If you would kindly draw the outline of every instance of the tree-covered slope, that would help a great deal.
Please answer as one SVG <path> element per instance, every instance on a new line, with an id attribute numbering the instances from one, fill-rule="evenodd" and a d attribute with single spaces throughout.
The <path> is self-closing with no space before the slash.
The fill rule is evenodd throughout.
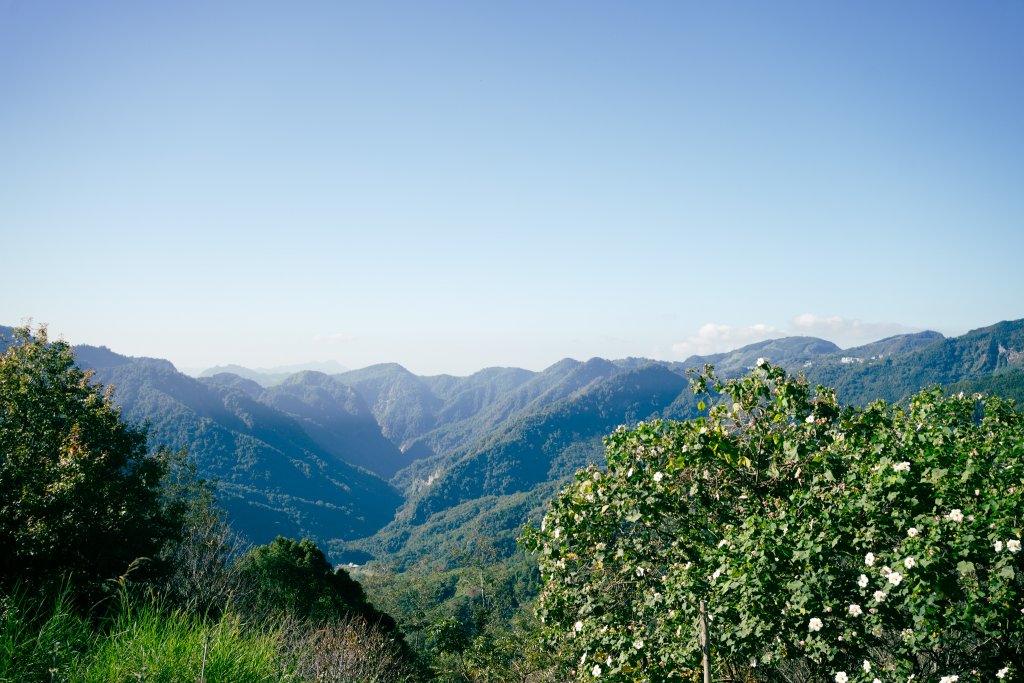
<path id="1" fill-rule="evenodd" d="M 420 489 L 456 460 L 480 448 L 480 442 L 493 439 L 507 426 L 523 418 L 538 414 L 550 406 L 597 383 L 622 372 L 622 368 L 607 360 L 594 358 L 586 362 L 565 359 L 538 373 L 532 373 L 503 393 L 493 392 L 487 402 L 480 402 L 477 410 L 458 420 L 440 423 L 438 427 L 413 442 L 413 450 L 420 456 L 391 481 L 408 495 Z"/>
<path id="2" fill-rule="evenodd" d="M 384 435 L 401 448 L 408 442 L 435 427 L 437 423 L 437 413 L 444 401 L 434 394 L 424 380 L 396 363 L 387 363 L 334 375 L 341 382 L 354 388 L 369 407 L 379 424 Z"/>
<path id="3" fill-rule="evenodd" d="M 617 426 L 664 414 L 673 405 L 686 406 L 680 395 L 690 396 L 690 412 L 694 406 L 686 378 L 656 362 L 636 369 L 624 370 L 604 361 L 591 363 L 596 376 L 574 393 L 531 414 L 513 420 L 469 449 L 465 455 L 447 462 L 436 462 L 437 470 L 429 485 L 412 495 L 390 526 L 359 546 L 371 552 L 383 550 L 392 558 L 407 562 L 434 555 L 437 548 L 448 547 L 462 532 L 453 532 L 454 519 L 467 528 L 486 528 L 489 534 L 506 540 L 526 519 L 509 511 L 530 508 L 524 501 L 536 501 L 537 491 L 546 491 L 580 467 L 603 459 L 602 438 Z M 600 376 L 609 367 L 615 368 L 614 375 Z"/>
<path id="4" fill-rule="evenodd" d="M 278 534 L 324 538 L 352 538 L 372 533 L 389 521 L 402 498 L 380 478 L 350 466 L 316 443 L 292 417 L 255 399 L 246 380 L 197 380 L 179 373 L 167 361 L 124 357 L 101 348 L 83 346 L 75 349 L 80 366 L 96 370 L 96 380 L 115 387 L 114 398 L 129 422 L 148 424 L 151 444 L 187 449 L 203 476 L 216 478 L 222 501 L 236 526 L 255 542 L 267 542 Z"/>
<path id="5" fill-rule="evenodd" d="M 258 400 L 292 417 L 317 444 L 340 460 L 365 469 L 387 479 L 408 463 L 407 459 L 392 442 L 385 438 L 378 423 L 366 403 L 353 388 L 323 373 L 308 371 L 293 375 L 282 382 L 265 390 L 259 395 Z"/>
<path id="6" fill-rule="evenodd" d="M 1021 366 L 1024 361 L 1024 321 L 1008 321 L 971 331 L 959 337 L 934 340 L 906 353 L 890 355 L 880 358 L 862 358 L 862 362 L 817 363 L 805 370 L 806 377 L 814 383 L 834 387 L 840 400 L 845 403 L 862 405 L 880 398 L 891 402 L 901 400 L 924 387 L 936 385 L 946 386 L 965 380 L 983 378 L 1008 369 Z"/>

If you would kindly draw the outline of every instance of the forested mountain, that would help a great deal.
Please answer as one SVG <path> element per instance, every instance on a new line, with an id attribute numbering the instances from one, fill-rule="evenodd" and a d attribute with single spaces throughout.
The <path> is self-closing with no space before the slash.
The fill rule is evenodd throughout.
<path id="1" fill-rule="evenodd" d="M 933 333 L 907 338 L 891 338 L 865 348 L 881 345 L 892 352 L 869 356 L 865 353 L 856 354 L 856 348 L 842 353 L 848 361 L 836 363 L 834 356 L 803 370 L 810 381 L 836 388 L 840 401 L 853 404 L 863 404 L 879 398 L 895 402 L 924 387 L 934 385 L 949 385 L 966 380 L 979 381 L 978 387 L 985 387 L 990 377 L 1021 366 L 1024 361 L 1024 321 L 1011 321 L 971 331 L 960 337 L 946 339 Z M 910 349 L 902 353 L 898 349 Z"/>
<path id="2" fill-rule="evenodd" d="M 260 401 L 261 386 L 230 374 L 199 380 L 178 373 L 168 361 L 120 356 L 104 348 L 80 346 L 74 349 L 80 366 L 95 370 L 98 381 L 115 387 L 114 398 L 128 421 L 148 424 L 151 442 L 175 449 L 186 448 L 204 476 L 216 478 L 221 500 L 239 529 L 255 542 L 266 542 L 278 535 L 326 538 L 353 538 L 371 533 L 391 519 L 401 497 L 382 479 L 352 466 L 331 449 L 311 438 L 302 424 L 288 414 Z"/>
<path id="3" fill-rule="evenodd" d="M 758 358 L 766 358 L 774 364 L 789 367 L 801 366 L 816 359 L 840 352 L 839 347 L 828 341 L 811 337 L 788 337 L 759 342 L 728 352 L 705 356 L 691 356 L 680 364 L 686 368 L 700 368 L 707 364 L 714 365 L 718 373 L 723 376 L 735 376 L 754 366 Z"/>
<path id="4" fill-rule="evenodd" d="M 375 417 L 359 394 L 351 387 L 327 375 L 317 372 L 307 371 L 293 375 L 284 381 L 265 390 L 258 396 L 258 400 L 293 417 L 313 440 L 341 461 L 361 467 L 387 479 L 409 462 L 394 443 L 385 438 Z"/>
<path id="5" fill-rule="evenodd" d="M 933 331 L 897 336 L 845 351 L 824 340 L 800 337 L 759 342 L 725 354 L 692 357 L 678 364 L 636 359 L 611 362 L 596 359 L 584 364 L 568 359 L 520 383 L 517 388 L 455 422 L 443 423 L 420 439 L 429 440 L 433 456 L 418 460 L 393 479 L 409 496 L 393 522 L 371 538 L 354 545 L 408 567 L 422 561 L 449 562 L 451 554 L 443 549 L 461 546 L 477 532 L 508 552 L 526 514 L 537 514 L 560 482 L 579 466 L 603 458 L 601 438 L 617 426 L 655 417 L 688 418 L 696 415 L 696 400 L 688 388 L 687 371 L 711 362 L 722 377 L 744 373 L 761 358 L 807 376 L 810 381 L 836 387 L 842 401 L 861 405 L 881 397 L 895 402 L 928 385 L 941 384 L 961 391 L 997 391 L 1011 397 L 1024 395 L 1024 320 L 987 327 L 950 340 Z M 484 427 L 481 423 L 494 415 L 505 416 Z M 464 439 L 442 440 L 453 433 Z"/>
<path id="6" fill-rule="evenodd" d="M 385 436 L 404 449 L 410 440 L 434 428 L 437 423 L 437 412 L 443 404 L 443 400 L 433 393 L 425 381 L 396 363 L 388 363 L 336 375 L 337 379 L 354 388 L 370 408 Z"/>
<path id="7" fill-rule="evenodd" d="M 511 552 L 518 529 L 577 467 L 603 459 L 602 438 L 617 426 L 659 417 L 686 418 L 696 415 L 696 403 L 688 384 L 687 372 L 711 362 L 722 376 L 737 376 L 764 358 L 816 383 L 835 387 L 843 403 L 863 404 L 880 397 L 895 402 L 926 386 L 939 384 L 956 391 L 993 391 L 1018 399 L 1024 396 L 1024 321 L 1005 322 L 948 339 L 935 332 L 901 335 L 845 351 L 822 339 L 798 337 L 764 341 L 729 352 L 668 363 L 636 358 L 617 360 L 563 360 L 540 372 L 511 368 L 488 368 L 466 377 L 416 375 L 394 363 L 331 375 L 315 372 L 295 373 L 270 388 L 230 372 L 194 380 L 178 372 L 165 360 L 123 357 L 103 347 L 76 347 L 80 365 L 97 370 L 97 380 L 116 386 L 115 397 L 129 420 L 149 423 L 153 443 L 188 448 L 203 474 L 218 478 L 223 501 L 237 525 L 257 542 L 277 535 L 312 535 L 328 544 L 337 560 L 342 550 L 361 549 L 396 562 L 399 567 L 422 561 L 445 562 L 452 549 L 482 533 L 500 552 Z"/>

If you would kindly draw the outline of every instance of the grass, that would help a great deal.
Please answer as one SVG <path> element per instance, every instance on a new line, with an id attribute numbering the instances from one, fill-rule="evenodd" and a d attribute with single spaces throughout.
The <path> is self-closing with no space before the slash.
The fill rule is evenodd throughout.
<path id="1" fill-rule="evenodd" d="M 75 614 L 71 607 L 68 592 L 61 592 L 56 597 L 43 600 L 32 600 L 22 591 L 16 589 L 11 595 L 0 595 L 0 683 L 12 683 L 66 680 L 82 653 L 89 648 L 93 635 L 87 622 Z"/>
<path id="2" fill-rule="evenodd" d="M 231 614 L 208 620 L 186 611 L 165 609 L 153 599 L 123 600 L 116 616 L 95 625 L 74 613 L 66 594 L 51 600 L 35 600 L 18 591 L 0 600 L 0 683 L 125 683 L 194 681 L 198 683 L 282 683 L 302 680 L 291 671 L 290 657 L 284 654 L 283 632 L 276 626 L 247 627 Z"/>
<path id="3" fill-rule="evenodd" d="M 280 654 L 281 634 L 272 627 L 245 629 L 238 618 L 228 614 L 210 622 L 180 610 L 166 611 L 150 600 L 121 611 L 111 626 L 109 633 L 98 640 L 86 663 L 69 678 L 70 683 L 94 683 L 148 681 L 159 683 L 182 681 L 232 681 L 262 683 L 299 680 L 286 670 Z"/>

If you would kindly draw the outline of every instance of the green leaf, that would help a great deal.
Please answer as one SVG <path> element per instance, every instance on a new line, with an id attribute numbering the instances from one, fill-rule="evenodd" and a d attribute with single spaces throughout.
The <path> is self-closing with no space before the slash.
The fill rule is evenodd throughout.
<path id="1" fill-rule="evenodd" d="M 958 572 L 962 575 L 967 575 L 972 574 L 975 570 L 974 564 L 968 561 L 962 560 L 958 562 L 956 567 Z"/>

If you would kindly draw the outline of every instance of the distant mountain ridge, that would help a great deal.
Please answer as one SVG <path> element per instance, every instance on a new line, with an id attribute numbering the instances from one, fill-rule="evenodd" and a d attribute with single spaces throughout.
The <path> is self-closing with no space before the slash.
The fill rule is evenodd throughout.
<path id="1" fill-rule="evenodd" d="M 196 375 L 201 378 L 210 377 L 220 374 L 229 373 L 251 380 L 265 387 L 273 386 L 294 374 L 306 371 L 313 371 L 327 374 L 344 372 L 348 369 L 336 361 L 320 361 L 284 366 L 277 366 L 270 368 L 250 368 L 234 364 L 212 367 L 201 371 Z"/>
<path id="2" fill-rule="evenodd" d="M 129 420 L 149 423 L 153 442 L 188 448 L 204 474 L 218 478 L 225 504 L 238 525 L 258 542 L 278 534 L 316 537 L 340 560 L 356 550 L 391 559 L 398 567 L 444 560 L 442 549 L 473 534 L 483 534 L 504 552 L 511 552 L 519 528 L 578 466 L 603 460 L 602 437 L 619 425 L 656 418 L 686 419 L 697 415 L 697 404 L 689 388 L 688 373 L 709 363 L 724 377 L 742 374 L 762 357 L 814 382 L 834 387 L 843 403 L 864 404 L 880 397 L 894 402 L 925 386 L 936 384 L 973 391 L 995 390 L 1024 398 L 1024 320 L 1002 322 L 949 339 L 936 332 L 899 335 L 848 350 L 812 336 L 761 341 L 729 352 L 671 362 L 639 358 L 563 360 L 539 372 L 515 368 L 487 368 L 468 376 L 418 376 L 395 363 L 330 374 L 308 371 L 294 373 L 269 386 L 235 373 L 219 373 L 198 379 L 179 374 L 167 360 L 123 357 L 103 347 L 75 347 L 81 366 L 95 369 L 97 380 L 116 386 L 115 397 Z M 0 327 L 0 338 L 12 330 Z"/>

